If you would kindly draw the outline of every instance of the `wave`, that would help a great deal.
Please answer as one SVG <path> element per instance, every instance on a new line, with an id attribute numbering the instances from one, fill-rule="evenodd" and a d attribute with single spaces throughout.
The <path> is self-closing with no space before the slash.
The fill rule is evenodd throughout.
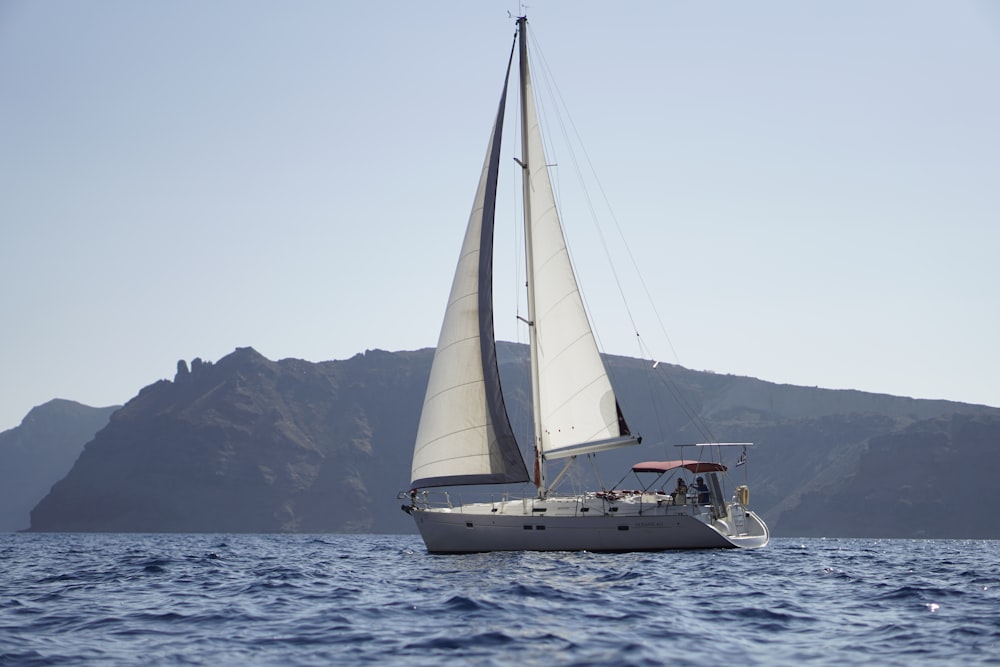
<path id="1" fill-rule="evenodd" d="M 1000 637 L 1000 542 L 775 539 L 767 549 L 751 552 L 680 552 L 660 554 L 519 553 L 431 556 L 415 536 L 68 535 L 0 534 L 0 553 L 5 554 L 0 584 L 0 665 L 211 664 L 397 664 L 437 666 L 458 656 L 479 665 L 701 665 L 725 661 L 743 665 L 963 663 L 990 662 Z"/>

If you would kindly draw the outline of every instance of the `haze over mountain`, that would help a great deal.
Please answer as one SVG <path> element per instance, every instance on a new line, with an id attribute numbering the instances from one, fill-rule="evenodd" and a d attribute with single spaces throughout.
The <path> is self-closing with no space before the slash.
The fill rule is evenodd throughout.
<path id="1" fill-rule="evenodd" d="M 73 468 L 31 512 L 31 531 L 351 532 L 413 532 L 412 520 L 400 511 L 396 493 L 408 487 L 411 450 L 433 350 L 395 352 L 369 351 L 346 360 L 314 363 L 293 359 L 269 361 L 251 348 L 240 348 L 216 362 L 178 362 L 176 378 L 152 383 L 112 416 L 109 423 L 87 444 Z M 1000 537 L 1000 521 L 984 503 L 967 502 L 959 513 L 945 509 L 993 490 L 986 472 L 964 475 L 962 491 L 944 495 L 936 481 L 954 462 L 967 461 L 979 471 L 997 470 L 1000 463 L 1000 408 L 773 384 L 750 378 L 699 372 L 661 363 L 654 372 L 645 361 L 623 357 L 606 358 L 629 424 L 644 435 L 644 445 L 599 456 L 601 478 L 610 485 L 618 481 L 635 461 L 678 457 L 675 445 L 706 440 L 755 442 L 746 470 L 753 508 L 764 514 L 775 535 L 935 537 Z M 527 350 L 522 345 L 500 344 L 499 361 L 516 433 L 528 428 Z"/>
<path id="2" fill-rule="evenodd" d="M 0 531 L 14 531 L 29 528 L 29 512 L 49 491 L 52 485 L 67 474 L 86 443 L 98 430 L 106 425 L 110 416 L 119 406 L 96 408 L 61 399 L 54 399 L 29 411 L 18 427 L 0 433 Z"/>

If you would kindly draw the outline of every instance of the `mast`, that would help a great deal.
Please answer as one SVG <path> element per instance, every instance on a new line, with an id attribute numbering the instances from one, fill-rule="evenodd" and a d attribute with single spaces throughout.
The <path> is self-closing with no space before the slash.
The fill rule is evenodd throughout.
<path id="1" fill-rule="evenodd" d="M 529 331 L 533 423 L 534 427 L 534 481 L 537 488 L 539 498 L 545 498 L 547 491 L 545 481 L 545 473 L 541 444 L 543 428 L 541 421 L 538 346 L 538 339 L 535 321 L 534 277 L 530 270 L 533 265 L 531 223 L 531 175 L 529 171 L 529 161 L 528 118 L 527 100 L 531 93 L 527 48 L 527 18 L 523 16 L 517 19 L 519 44 L 519 69 L 522 154 L 519 162 L 522 168 L 523 198 L 523 211 L 525 231 L 525 247 L 527 274 L 527 320 Z"/>

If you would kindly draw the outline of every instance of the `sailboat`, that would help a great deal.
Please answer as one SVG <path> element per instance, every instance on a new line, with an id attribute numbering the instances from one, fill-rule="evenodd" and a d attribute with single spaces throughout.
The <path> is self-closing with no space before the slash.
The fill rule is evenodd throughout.
<path id="1" fill-rule="evenodd" d="M 413 452 L 410 491 L 400 494 L 430 553 L 536 550 L 615 552 L 705 548 L 762 547 L 769 541 L 768 528 L 748 506 L 747 486 L 741 486 L 731 498 L 723 498 L 719 475 L 727 470 L 721 463 L 690 459 L 640 462 L 631 468 L 637 477 L 652 478 L 638 490 L 604 489 L 559 495 L 554 488 L 577 457 L 640 444 L 641 438 L 631 432 L 619 405 L 593 332 L 567 249 L 546 162 L 529 69 L 526 17 L 519 17 L 500 100 L 433 361 Z M 522 173 L 527 285 L 527 324 L 529 332 L 534 473 L 530 475 L 509 418 L 500 380 L 494 334 L 492 294 L 494 217 L 506 99 L 515 52 L 519 54 L 521 157 L 516 159 Z M 487 501 L 454 504 L 446 491 L 441 501 L 430 493 L 444 487 L 527 483 L 533 481 L 537 492 L 516 499 L 507 495 Z M 657 480 L 686 475 L 701 483 L 702 493 L 668 493 L 657 489 Z M 550 483 L 546 469 L 559 461 L 565 467 Z"/>

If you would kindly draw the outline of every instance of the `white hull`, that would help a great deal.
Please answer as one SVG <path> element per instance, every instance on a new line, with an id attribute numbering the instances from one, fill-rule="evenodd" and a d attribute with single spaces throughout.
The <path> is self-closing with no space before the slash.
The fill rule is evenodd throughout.
<path id="1" fill-rule="evenodd" d="M 765 546 L 770 538 L 766 526 L 755 514 L 735 503 L 728 504 L 725 518 L 717 518 L 711 506 L 669 504 L 669 498 L 658 494 L 637 494 L 610 501 L 592 495 L 560 498 L 511 500 L 495 503 L 479 503 L 448 507 L 409 506 L 404 508 L 413 516 L 429 553 L 455 553 L 501 551 L 575 551 L 614 552 L 720 548 L 755 548 Z"/>

